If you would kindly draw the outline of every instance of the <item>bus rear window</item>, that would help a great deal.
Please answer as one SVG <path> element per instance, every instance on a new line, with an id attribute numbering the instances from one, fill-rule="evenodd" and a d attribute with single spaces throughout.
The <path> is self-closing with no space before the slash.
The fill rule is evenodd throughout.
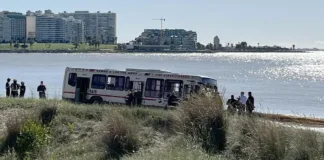
<path id="1" fill-rule="evenodd" d="M 92 78 L 91 88 L 96 89 L 105 89 L 106 87 L 106 75 L 94 74 Z"/>
<path id="2" fill-rule="evenodd" d="M 70 73 L 69 75 L 68 84 L 71 86 L 75 87 L 76 85 L 77 74 L 75 73 Z"/>

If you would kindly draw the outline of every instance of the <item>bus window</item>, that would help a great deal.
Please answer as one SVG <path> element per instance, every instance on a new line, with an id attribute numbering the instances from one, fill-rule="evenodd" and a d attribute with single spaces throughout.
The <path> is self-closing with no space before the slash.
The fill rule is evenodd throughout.
<path id="1" fill-rule="evenodd" d="M 187 97 L 190 93 L 191 95 L 190 91 L 191 93 L 189 86 L 190 85 L 184 85 L 184 97 Z"/>
<path id="2" fill-rule="evenodd" d="M 108 76 L 107 87 L 108 90 L 113 90 L 122 91 L 124 90 L 125 82 L 125 77 L 121 76 Z"/>
<path id="3" fill-rule="evenodd" d="M 200 86 L 198 85 L 193 85 L 192 87 L 193 93 L 198 94 L 200 91 Z"/>
<path id="4" fill-rule="evenodd" d="M 75 87 L 76 85 L 77 74 L 75 73 L 70 73 L 69 75 L 68 84 L 71 86 Z"/>
<path id="5" fill-rule="evenodd" d="M 162 93 L 163 81 L 162 79 L 156 79 L 148 78 L 146 82 L 145 93 L 145 97 L 157 98 L 161 98 L 162 97 Z"/>
<path id="6" fill-rule="evenodd" d="M 129 77 L 127 77 L 126 80 L 125 90 L 127 91 L 129 90 L 133 90 L 134 92 L 141 91 L 142 91 L 142 86 L 143 82 L 139 81 L 131 81 L 130 82 Z"/>
<path id="7" fill-rule="evenodd" d="M 130 81 L 130 77 L 126 77 L 125 86 L 125 91 L 131 90 L 132 89 L 132 85 Z"/>
<path id="8" fill-rule="evenodd" d="M 176 95 L 179 99 L 182 95 L 182 91 L 183 81 L 177 80 L 167 80 L 165 81 L 164 94 L 164 98 L 169 98 L 167 97 L 173 93 L 175 93 L 175 97 Z"/>
<path id="9" fill-rule="evenodd" d="M 92 78 L 91 88 L 96 89 L 105 89 L 106 83 L 106 75 L 94 74 Z"/>
<path id="10" fill-rule="evenodd" d="M 142 86 L 143 82 L 137 81 L 131 81 L 132 83 L 132 88 L 135 92 L 139 91 L 142 91 Z"/>

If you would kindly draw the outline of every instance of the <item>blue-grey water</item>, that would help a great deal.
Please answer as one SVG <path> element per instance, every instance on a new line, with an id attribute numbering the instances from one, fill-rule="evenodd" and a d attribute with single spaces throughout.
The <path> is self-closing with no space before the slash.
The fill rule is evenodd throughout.
<path id="1" fill-rule="evenodd" d="M 324 52 L 313 52 L 309 53 L 228 53 L 206 54 L 109 54 L 4 54 L 0 54 L 0 82 L 4 83 L 0 90 L 0 97 L 5 97 L 5 82 L 8 77 L 17 79 L 19 83 L 22 79 L 27 85 L 27 90 L 26 97 L 37 96 L 36 89 L 42 79 L 48 89 L 49 96 L 53 98 L 60 98 L 65 67 L 104 68 L 119 69 L 123 70 L 126 68 L 147 68 L 168 70 L 173 72 L 177 72 L 191 74 L 204 75 L 216 78 L 221 89 L 225 89 L 225 95 L 227 98 L 232 94 L 238 96 L 241 91 L 252 91 L 255 98 L 257 111 L 274 113 L 293 114 L 320 117 L 324 118 Z"/>

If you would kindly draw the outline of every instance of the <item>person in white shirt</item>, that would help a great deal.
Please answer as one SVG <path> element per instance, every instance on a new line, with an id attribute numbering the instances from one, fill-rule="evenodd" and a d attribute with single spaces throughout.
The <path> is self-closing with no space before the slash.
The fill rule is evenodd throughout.
<path id="1" fill-rule="evenodd" d="M 246 105 L 247 98 L 244 94 L 244 92 L 241 92 L 241 95 L 239 97 L 239 102 L 240 102 L 245 105 Z"/>
<path id="2" fill-rule="evenodd" d="M 242 114 L 240 113 L 245 112 L 246 108 L 247 97 L 244 95 L 244 92 L 241 92 L 241 94 L 238 99 L 239 101 L 242 105 L 239 110 L 239 114 Z"/>

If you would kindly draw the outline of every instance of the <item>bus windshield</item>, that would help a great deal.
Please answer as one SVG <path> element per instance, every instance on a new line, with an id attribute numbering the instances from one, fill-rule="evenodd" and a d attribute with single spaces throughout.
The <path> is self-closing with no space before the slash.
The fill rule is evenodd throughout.
<path id="1" fill-rule="evenodd" d="M 206 85 L 217 86 L 217 81 L 215 79 L 209 78 L 202 78 L 201 81 L 202 79 L 202 83 Z"/>

